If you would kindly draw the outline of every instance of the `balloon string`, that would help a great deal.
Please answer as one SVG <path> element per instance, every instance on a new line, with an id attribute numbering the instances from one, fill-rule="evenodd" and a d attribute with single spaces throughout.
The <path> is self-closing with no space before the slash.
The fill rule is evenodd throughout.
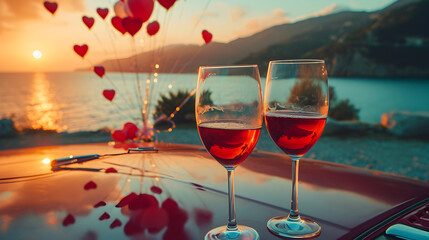
<path id="1" fill-rule="evenodd" d="M 140 81 L 138 71 L 138 60 L 137 49 L 135 39 L 136 38 L 132 37 L 132 41 L 133 43 L 132 45 L 134 53 L 135 59 L 135 69 L 137 86 L 138 88 L 137 92 L 137 96 L 140 101 L 140 105 L 139 103 L 140 108 L 140 112 L 142 117 L 143 125 L 144 127 L 146 123 L 146 114 L 143 110 L 143 100 L 141 92 L 142 90 L 141 82 Z"/>
<path id="2" fill-rule="evenodd" d="M 117 112 L 119 113 L 124 111 L 124 109 L 122 107 L 112 100 L 113 101 L 109 101 L 116 107 Z M 89 59 L 85 58 L 83 59 L 86 60 L 92 68 L 93 65 L 91 61 Z M 132 115 L 130 115 L 128 116 L 132 118 Z M 112 81 L 111 83 L 113 84 Z M 132 110 L 131 108 L 130 110 Z"/>
<path id="3" fill-rule="evenodd" d="M 203 17 L 206 10 L 207 10 L 210 3 L 210 0 L 208 0 L 204 9 L 200 16 L 197 20 L 192 31 L 191 30 L 191 35 L 192 35 L 201 21 L 201 20 Z"/>
<path id="4" fill-rule="evenodd" d="M 114 34 L 112 37 L 113 32 L 111 31 L 110 30 L 108 25 L 106 21 L 104 21 L 106 30 L 107 30 L 108 34 L 115 58 L 117 64 L 119 69 L 120 73 L 126 96 L 128 96 L 127 101 L 130 107 L 131 108 L 136 109 L 137 107 L 132 99 L 130 94 L 128 90 L 128 85 L 125 80 L 122 67 L 120 63 L 117 51 L 116 46 L 113 40 L 113 38 Z M 122 94 L 121 96 L 125 98 Z"/>

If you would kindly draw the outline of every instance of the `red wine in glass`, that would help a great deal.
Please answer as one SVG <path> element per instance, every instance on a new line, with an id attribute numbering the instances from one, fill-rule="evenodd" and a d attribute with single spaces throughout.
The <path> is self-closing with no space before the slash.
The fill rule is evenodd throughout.
<path id="1" fill-rule="evenodd" d="M 199 68 L 195 102 L 195 114 L 198 131 L 203 144 L 210 155 L 220 163 L 227 170 L 228 188 L 228 221 L 226 225 L 214 228 L 206 233 L 204 240 L 260 240 L 259 235 L 256 230 L 248 226 L 238 224 L 235 213 L 235 194 L 234 175 L 236 167 L 246 159 L 255 147 L 258 140 L 263 122 L 263 105 L 259 71 L 257 65 L 241 65 L 237 66 L 203 66 Z"/>
<path id="2" fill-rule="evenodd" d="M 215 122 L 206 122 L 198 126 L 199 135 L 205 147 L 212 156 L 221 164 L 225 167 L 235 167 L 245 160 L 250 153 L 251 153 L 255 146 L 259 137 L 261 128 L 250 128 L 242 123 L 234 121 L 217 121 Z"/>
<path id="3" fill-rule="evenodd" d="M 298 173 L 300 158 L 309 151 L 318 140 L 323 131 L 328 113 L 329 107 L 329 90 L 326 66 L 323 60 L 305 59 L 297 59 L 293 60 L 284 60 L 270 61 L 266 81 L 264 99 L 265 120 L 268 132 L 275 143 L 282 151 L 290 157 L 292 168 L 291 182 L 292 188 L 290 211 L 288 216 L 281 216 L 272 218 L 267 222 L 267 226 L 270 232 L 277 236 L 292 239 L 314 238 L 321 233 L 321 226 L 316 222 L 308 218 L 300 216 L 298 209 Z"/>
<path id="4" fill-rule="evenodd" d="M 326 116 L 322 115 L 318 113 L 286 110 L 281 111 L 267 112 L 265 116 L 266 124 L 269 134 L 278 147 L 284 152 L 289 155 L 301 156 L 308 152 L 317 141 L 322 133 L 326 122 Z"/>

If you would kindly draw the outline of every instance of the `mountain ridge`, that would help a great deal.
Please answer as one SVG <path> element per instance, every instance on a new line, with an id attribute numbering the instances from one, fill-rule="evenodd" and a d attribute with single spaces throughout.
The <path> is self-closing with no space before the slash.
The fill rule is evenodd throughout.
<path id="1" fill-rule="evenodd" d="M 386 19 L 400 24 L 401 29 L 406 25 L 407 18 L 401 22 L 395 19 L 395 14 L 401 16 L 401 11 L 405 11 L 418 19 L 422 11 L 418 7 L 428 10 L 424 2 L 419 0 L 400 0 L 377 12 L 355 12 L 349 11 L 336 13 L 324 16 L 312 18 L 293 23 L 287 23 L 273 26 L 247 37 L 236 39 L 227 43 L 212 42 L 205 45 L 188 45 L 166 46 L 164 49 L 140 53 L 134 56 L 122 59 L 106 60 L 99 64 L 104 66 L 107 71 L 136 72 L 151 72 L 154 68 L 154 63 L 159 63 L 158 73 L 182 73 L 197 72 L 198 66 L 209 65 L 258 64 L 261 74 L 265 73 L 269 60 L 299 58 L 320 58 L 326 60 L 330 76 L 353 77 L 429 77 L 429 70 L 419 66 L 410 68 L 405 71 L 393 71 L 388 69 L 394 69 L 397 63 L 388 66 L 378 58 L 356 50 L 356 46 L 361 46 L 365 42 L 370 41 L 371 29 L 375 28 Z M 384 55 L 382 49 L 389 41 L 374 41 L 379 46 L 374 53 Z M 419 46 L 425 49 L 427 41 L 425 33 L 423 39 L 419 40 L 423 43 Z M 382 34 L 388 35 L 397 30 L 395 26 Z M 365 47 L 365 52 L 374 51 L 374 48 Z M 410 24 L 419 20 L 409 17 Z M 384 52 L 389 55 L 393 49 L 387 48 L 390 52 Z M 401 53 L 407 52 L 404 48 Z M 360 33 L 361 37 L 356 39 Z"/>

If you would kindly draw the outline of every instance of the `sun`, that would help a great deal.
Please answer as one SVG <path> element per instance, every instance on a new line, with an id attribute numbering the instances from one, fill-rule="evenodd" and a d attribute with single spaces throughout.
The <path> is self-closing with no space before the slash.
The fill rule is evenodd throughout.
<path id="1" fill-rule="evenodd" d="M 39 59 L 43 56 L 42 55 L 41 51 L 37 50 L 34 50 L 32 54 L 35 59 Z"/>

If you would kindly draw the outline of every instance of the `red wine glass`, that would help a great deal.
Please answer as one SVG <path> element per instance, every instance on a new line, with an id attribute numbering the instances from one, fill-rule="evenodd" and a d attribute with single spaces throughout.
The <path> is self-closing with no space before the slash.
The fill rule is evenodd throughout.
<path id="1" fill-rule="evenodd" d="M 218 239 L 250 240 L 259 239 L 258 233 L 252 228 L 237 224 L 235 213 L 234 176 L 234 171 L 237 166 L 247 158 L 254 148 L 258 140 L 263 120 L 262 98 L 259 71 L 257 65 L 249 65 L 245 66 L 223 66 L 199 67 L 197 91 L 196 94 L 196 121 L 200 137 L 206 149 L 211 155 L 215 159 L 227 170 L 228 182 L 228 190 L 229 216 L 227 225 L 215 228 L 209 231 L 204 238 L 207 240 Z"/>
<path id="2" fill-rule="evenodd" d="M 292 198 L 290 211 L 288 217 L 276 217 L 269 220 L 267 224 L 268 229 L 275 235 L 283 237 L 294 238 L 308 238 L 318 236 L 321 231 L 321 227 L 317 223 L 310 219 L 301 217 L 298 211 L 298 173 L 299 161 L 302 156 L 310 150 L 312 146 L 316 143 L 323 131 L 325 125 L 328 112 L 328 107 L 329 91 L 327 77 L 327 71 L 323 60 L 278 60 L 280 61 L 270 61 L 267 74 L 264 97 L 264 109 L 266 126 L 270 136 L 277 146 L 292 159 Z"/>

